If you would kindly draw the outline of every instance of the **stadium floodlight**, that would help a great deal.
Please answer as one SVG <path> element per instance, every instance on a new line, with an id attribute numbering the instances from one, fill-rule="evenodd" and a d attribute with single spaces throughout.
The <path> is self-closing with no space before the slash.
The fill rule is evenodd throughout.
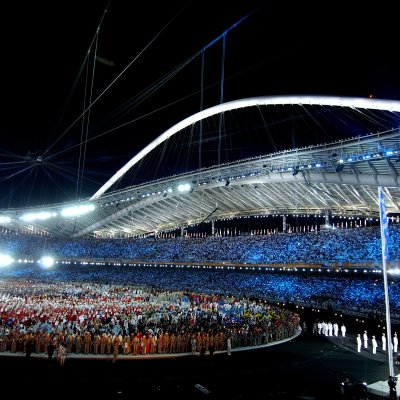
<path id="1" fill-rule="evenodd" d="M 184 192 L 189 192 L 191 189 L 192 188 L 190 183 L 181 183 L 183 184 L 179 184 L 177 188 L 179 192 L 183 193 Z"/>
<path id="2" fill-rule="evenodd" d="M 79 216 L 85 214 L 94 210 L 95 208 L 94 204 L 81 204 L 83 205 L 74 206 L 66 208 L 61 211 L 61 215 L 65 217 L 72 217 Z"/>
<path id="3" fill-rule="evenodd" d="M 7 216 L 0 216 L 0 224 L 5 223 L 9 223 L 11 220 L 11 218 Z"/>
<path id="4" fill-rule="evenodd" d="M 387 272 L 390 274 L 396 275 L 400 275 L 400 269 L 398 268 L 391 268 L 393 269 L 389 269 Z"/>
<path id="5" fill-rule="evenodd" d="M 54 259 L 52 257 L 48 256 L 45 256 L 41 258 L 40 263 L 44 268 L 48 268 L 52 267 L 54 263 Z"/>
<path id="6" fill-rule="evenodd" d="M 53 212 L 44 211 L 40 211 L 42 212 L 32 213 L 28 213 L 21 216 L 21 219 L 26 222 L 31 222 L 37 220 L 44 220 L 48 219 L 57 215 L 57 214 Z"/>
<path id="7" fill-rule="evenodd" d="M 0 267 L 6 267 L 13 263 L 14 261 L 14 259 L 10 256 L 6 254 L 0 254 Z"/>

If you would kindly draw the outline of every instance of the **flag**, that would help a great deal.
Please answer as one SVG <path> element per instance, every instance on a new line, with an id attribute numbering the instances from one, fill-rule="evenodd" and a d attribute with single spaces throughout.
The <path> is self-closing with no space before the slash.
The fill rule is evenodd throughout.
<path id="1" fill-rule="evenodd" d="M 388 249 L 389 233 L 388 222 L 385 210 L 384 200 L 383 193 L 381 187 L 379 187 L 378 190 L 379 199 L 380 221 L 381 234 L 382 250 L 382 255 L 385 260 L 387 260 L 389 255 Z"/>

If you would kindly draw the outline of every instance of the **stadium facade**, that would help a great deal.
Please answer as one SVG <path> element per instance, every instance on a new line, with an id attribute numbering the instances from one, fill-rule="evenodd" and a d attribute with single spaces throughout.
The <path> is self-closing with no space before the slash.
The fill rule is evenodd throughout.
<path id="1" fill-rule="evenodd" d="M 164 233 L 211 221 L 211 233 L 213 233 L 213 221 L 243 217 L 277 215 L 283 217 L 283 230 L 286 215 L 323 215 L 327 221 L 330 216 L 379 217 L 378 186 L 383 188 L 387 214 L 398 214 L 400 205 L 399 177 L 400 167 L 400 130 L 396 128 L 390 130 L 313 146 L 292 149 L 197 170 L 94 196 L 80 201 L 37 207 L 0 210 L 0 225 L 3 230 L 32 232 L 54 236 L 69 237 L 97 236 L 102 237 L 131 237 Z M 85 212 L 78 216 L 65 210 L 75 210 L 76 206 L 90 206 L 90 212 Z M 388 112 L 400 110 L 398 102 L 385 103 Z M 382 107 L 381 103 L 372 101 L 366 105 L 361 103 L 360 107 Z M 201 116 L 186 120 L 186 125 L 200 120 Z M 178 131 L 179 127 L 167 131 Z M 214 113 L 221 111 L 215 108 Z M 343 106 L 350 107 L 346 102 Z"/>

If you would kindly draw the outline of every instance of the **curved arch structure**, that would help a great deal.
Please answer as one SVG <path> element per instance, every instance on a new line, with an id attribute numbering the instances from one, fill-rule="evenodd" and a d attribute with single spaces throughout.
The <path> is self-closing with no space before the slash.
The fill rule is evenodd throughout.
<path id="1" fill-rule="evenodd" d="M 91 200 L 97 199 L 103 194 L 119 179 L 131 168 L 158 146 L 178 132 L 191 125 L 202 120 L 226 111 L 262 105 L 311 105 L 343 107 L 358 109 L 369 109 L 396 112 L 400 112 L 400 101 L 347 97 L 317 96 L 268 96 L 240 99 L 220 104 L 201 111 L 181 121 L 170 128 L 159 136 L 144 148 L 110 178 L 91 198 Z"/>
<path id="2" fill-rule="evenodd" d="M 104 194 L 94 201 L 95 210 L 76 218 L 64 217 L 63 210 L 68 207 L 74 207 L 82 203 L 73 202 L 21 209 L 0 210 L 0 225 L 17 232 L 21 231 L 41 232 L 57 237 L 77 237 L 88 236 L 111 237 L 133 237 L 173 231 L 207 222 L 238 218 L 292 215 L 322 217 L 361 219 L 379 218 L 379 201 L 376 187 L 383 186 L 387 213 L 400 216 L 400 126 L 386 131 L 348 138 L 328 143 L 302 147 L 235 161 L 132 186 Z M 51 218 L 25 221 L 21 216 L 45 212 L 51 214 Z M 182 193 L 178 190 L 179 184 L 192 181 L 191 191 Z"/>

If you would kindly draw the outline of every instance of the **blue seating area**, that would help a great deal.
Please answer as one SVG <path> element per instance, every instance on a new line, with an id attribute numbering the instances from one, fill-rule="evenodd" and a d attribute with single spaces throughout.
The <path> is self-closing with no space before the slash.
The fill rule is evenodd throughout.
<path id="1" fill-rule="evenodd" d="M 345 229 L 333 229 L 315 232 L 265 235 L 254 235 L 223 237 L 188 238 L 186 237 L 168 238 L 109 239 L 91 238 L 67 239 L 18 234 L 0 234 L 0 252 L 10 254 L 15 259 L 20 258 L 37 259 L 46 254 L 52 255 L 55 259 L 80 260 L 86 259 L 155 262 L 212 262 L 216 263 L 261 264 L 325 263 L 330 261 L 361 262 L 379 263 L 382 258 L 379 226 L 372 227 Z M 390 224 L 389 259 L 393 261 L 400 261 L 400 224 Z"/>

